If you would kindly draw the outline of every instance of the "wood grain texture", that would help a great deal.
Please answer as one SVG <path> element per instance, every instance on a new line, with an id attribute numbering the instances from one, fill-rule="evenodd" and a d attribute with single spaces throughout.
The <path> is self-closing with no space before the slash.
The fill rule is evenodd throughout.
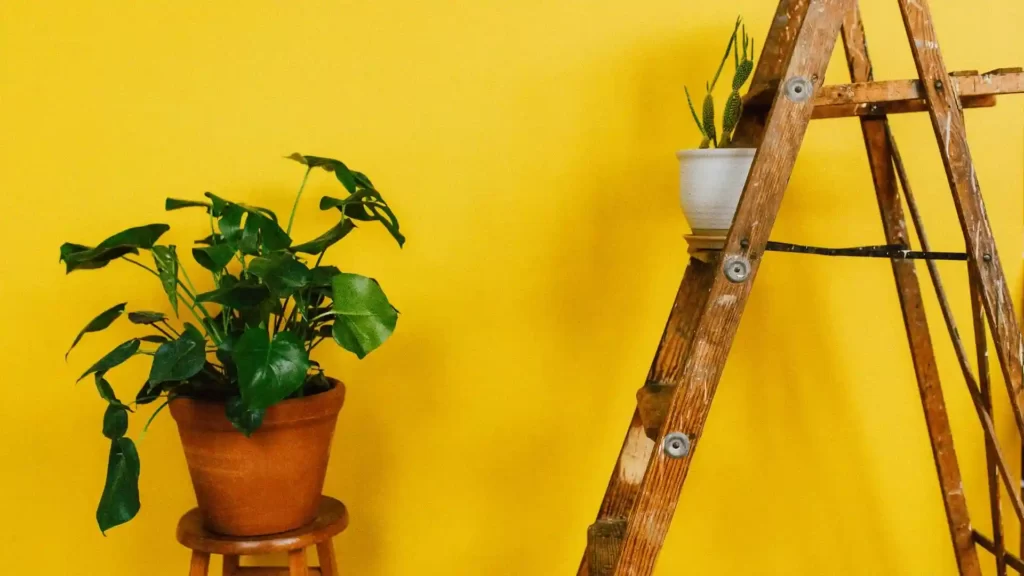
<path id="1" fill-rule="evenodd" d="M 338 565 L 335 551 L 333 543 L 333 539 L 329 539 L 316 545 L 320 570 L 323 576 L 338 576 Z"/>
<path id="2" fill-rule="evenodd" d="M 971 524 L 944 399 L 915 263 L 911 260 L 892 260 L 892 267 L 922 404 L 931 449 L 937 472 L 955 556 L 960 574 L 980 574 L 980 565 L 971 535 Z M 886 240 L 890 244 L 910 245 L 894 162 L 894 154 L 887 118 L 861 118 L 861 124 Z M 868 53 L 866 37 L 858 8 L 847 13 L 842 30 L 843 43 L 851 80 L 857 84 L 873 81 L 873 67 Z"/>
<path id="3" fill-rule="evenodd" d="M 1022 371 L 1024 360 L 1024 348 L 1011 297 L 988 219 L 967 141 L 963 113 L 942 59 L 927 0 L 898 0 L 921 83 L 930 106 L 930 116 L 965 238 L 968 253 L 980 275 L 983 303 L 994 338 L 995 350 L 1001 366 L 1018 430 L 1024 437 L 1024 388 L 1022 384 Z"/>
<path id="4" fill-rule="evenodd" d="M 904 100 L 892 102 L 872 103 L 853 103 L 816 106 L 812 119 L 825 119 L 855 117 L 883 117 L 889 115 L 924 112 L 928 111 L 928 103 L 923 99 L 917 100 Z M 985 95 L 983 96 L 966 96 L 961 99 L 962 108 L 985 108 L 997 106 L 997 98 L 993 95 Z"/>
<path id="5" fill-rule="evenodd" d="M 289 576 L 308 576 L 308 566 L 305 548 L 293 550 L 288 553 L 288 558 Z"/>
<path id="6" fill-rule="evenodd" d="M 970 277 L 972 312 L 978 375 L 980 390 L 985 409 L 990 418 L 994 418 L 993 413 L 987 340 L 987 330 L 980 293 L 981 288 L 975 272 L 971 269 Z M 1005 546 L 1000 503 L 1000 494 L 995 445 L 986 438 L 986 456 L 987 482 L 989 491 L 990 511 L 993 530 L 993 542 L 997 576 L 1006 576 Z"/>
<path id="7" fill-rule="evenodd" d="M 745 304 L 813 110 L 812 98 L 796 103 L 780 91 L 767 118 L 763 140 L 757 152 L 722 254 L 724 266 L 733 258 L 749 260 L 749 276 L 741 283 L 730 282 L 720 270 L 716 272 L 709 296 L 694 333 L 689 351 L 681 358 L 665 357 L 666 365 L 658 367 L 661 372 L 682 375 L 675 394 L 628 522 L 626 534 L 615 572 L 617 576 L 650 575 L 670 524 L 688 470 L 701 439 L 701 433 Z M 806 77 L 816 90 L 820 88 L 826 67 L 837 39 L 844 14 L 853 7 L 853 0 L 810 0 L 783 79 Z M 674 460 L 657 448 L 668 432 L 680 431 L 691 436 L 691 449 L 687 456 Z"/>
<path id="8" fill-rule="evenodd" d="M 626 520 L 619 518 L 604 520 L 600 520 L 589 527 L 588 532 L 588 563 L 591 576 L 612 576 L 626 530 Z"/>
<path id="9" fill-rule="evenodd" d="M 189 576 L 207 576 L 210 562 L 210 554 L 205 552 L 193 551 L 191 555 L 190 561 Z"/>
<path id="10" fill-rule="evenodd" d="M 777 91 L 778 81 L 788 67 L 789 57 L 793 50 L 797 36 L 807 12 L 809 0 L 780 0 L 776 13 L 756 65 L 750 84 L 752 93 L 773 84 L 776 88 L 773 94 Z M 763 136 L 766 119 L 765 114 L 744 112 L 733 135 L 732 148 L 758 147 Z"/>
<path id="11" fill-rule="evenodd" d="M 658 368 L 664 364 L 663 357 L 685 355 L 692 342 L 691 338 L 697 317 L 706 302 L 714 276 L 718 268 L 718 254 L 710 256 L 707 262 L 695 259 L 690 260 L 679 287 L 648 375 L 648 381 L 654 378 L 664 382 L 663 386 L 669 386 L 676 382 L 671 374 Z M 646 435 L 638 408 L 634 413 L 598 513 L 597 523 L 608 520 L 626 519 L 634 504 L 655 443 Z M 592 576 L 589 566 L 590 553 L 588 549 L 583 555 L 577 576 Z"/>

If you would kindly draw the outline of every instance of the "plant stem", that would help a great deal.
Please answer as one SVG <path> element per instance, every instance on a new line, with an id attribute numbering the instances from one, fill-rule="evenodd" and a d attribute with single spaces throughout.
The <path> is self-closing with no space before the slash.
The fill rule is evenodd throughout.
<path id="1" fill-rule="evenodd" d="M 205 327 L 203 320 L 195 310 L 195 305 L 199 304 L 200 309 L 209 321 L 210 318 L 201 304 L 195 301 L 195 296 L 189 291 L 187 287 L 179 282 L 177 282 L 176 287 L 180 287 L 186 294 L 177 293 L 184 303 L 201 326 Z M 159 279 L 160 277 L 156 271 L 141 263 L 123 256 L 120 258 L 134 264 L 148 271 Z M 220 342 L 219 336 L 215 330 L 207 330 L 212 340 L 219 346 Z M 193 301 L 191 302 L 187 299 L 186 295 Z M 181 268 L 179 263 L 179 269 Z"/>
<path id="2" fill-rule="evenodd" d="M 212 318 L 201 302 L 198 301 L 195 295 L 197 291 L 191 281 L 186 269 L 181 264 L 179 259 L 178 264 L 178 268 L 183 275 L 188 286 L 193 292 L 189 293 L 192 298 L 194 303 L 199 309 L 208 322 L 211 337 L 218 346 L 223 340 L 217 330 Z M 182 286 L 183 290 L 186 287 Z"/>
<path id="3" fill-rule="evenodd" d="M 162 328 L 157 324 L 152 324 L 153 329 L 154 328 L 170 339 L 174 340 L 174 336 L 170 333 Z"/>
<path id="4" fill-rule="evenodd" d="M 309 175 L 312 170 L 312 167 L 307 167 L 307 171 L 305 173 L 296 197 L 289 219 L 288 225 L 286 230 L 286 234 L 290 235 L 291 233 L 293 223 L 297 208 Z"/>
<path id="5" fill-rule="evenodd" d="M 161 322 L 165 325 L 166 329 L 171 332 L 174 336 L 180 336 L 180 333 L 179 333 L 168 323 L 166 319 L 159 321 Z"/>

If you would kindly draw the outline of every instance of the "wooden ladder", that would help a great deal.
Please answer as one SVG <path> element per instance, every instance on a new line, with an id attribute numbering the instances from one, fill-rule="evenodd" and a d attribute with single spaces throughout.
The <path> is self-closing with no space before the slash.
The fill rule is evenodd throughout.
<path id="1" fill-rule="evenodd" d="M 690 238 L 690 260 L 645 384 L 637 393 L 638 403 L 595 523 L 588 529 L 588 544 L 577 575 L 650 576 L 667 533 L 759 265 L 766 250 L 872 255 L 891 260 L 959 574 L 981 575 L 976 543 L 994 554 L 1000 576 L 1008 567 L 1024 570 L 1020 558 L 1006 551 L 1001 526 L 998 482 L 1002 480 L 1018 518 L 1024 523 L 1024 510 L 1018 484 L 1011 478 L 992 423 L 985 329 L 987 317 L 1018 430 L 1024 438 L 1024 389 L 1022 383 L 1024 347 L 966 139 L 963 107 L 995 106 L 996 94 L 1024 93 L 1024 72 L 1020 69 L 948 73 L 941 55 L 927 0 L 898 0 L 918 73 L 918 80 L 875 82 L 856 0 L 781 0 L 755 73 L 733 146 L 758 148 L 732 225 L 725 239 Z M 770 242 L 769 236 L 811 118 L 860 117 L 887 245 L 836 252 Z M 971 527 L 914 260 L 926 260 L 941 305 L 944 320 L 985 433 L 993 523 L 991 540 Z M 919 111 L 929 112 L 965 238 L 966 254 L 931 253 L 887 115 Z M 974 376 L 935 265 L 935 259 L 959 259 L 967 261 L 972 294 L 979 372 Z M 823 87 L 826 66 L 841 34 L 853 83 Z M 911 253 L 908 229 L 899 192 L 902 186 L 922 250 Z"/>

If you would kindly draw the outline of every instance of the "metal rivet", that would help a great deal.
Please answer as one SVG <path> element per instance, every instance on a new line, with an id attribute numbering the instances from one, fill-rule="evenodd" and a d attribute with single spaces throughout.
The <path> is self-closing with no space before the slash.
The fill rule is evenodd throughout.
<path id="1" fill-rule="evenodd" d="M 675 459 L 682 458 L 688 455 L 691 445 L 691 441 L 688 435 L 681 432 L 672 432 L 665 437 L 663 444 L 663 449 L 666 455 Z"/>
<path id="2" fill-rule="evenodd" d="M 991 254 L 987 253 L 986 252 L 983 256 L 983 260 L 986 262 L 990 262 L 992 261 L 992 257 Z"/>
<path id="3" fill-rule="evenodd" d="M 795 102 L 804 102 L 811 98 L 813 91 L 813 84 L 803 77 L 795 77 L 790 79 L 785 83 L 784 92 L 789 99 Z"/>
<path id="4" fill-rule="evenodd" d="M 740 244 L 741 248 L 746 249 L 749 247 L 749 240 L 747 239 L 741 239 Z"/>
<path id="5" fill-rule="evenodd" d="M 745 281 L 748 277 L 750 273 L 750 265 L 748 259 L 741 257 L 734 257 L 726 260 L 724 264 L 724 273 L 727 279 L 732 282 L 737 283 Z"/>
<path id="6" fill-rule="evenodd" d="M 942 81 L 937 79 L 934 83 L 935 89 L 939 91 L 943 91 L 944 85 Z"/>

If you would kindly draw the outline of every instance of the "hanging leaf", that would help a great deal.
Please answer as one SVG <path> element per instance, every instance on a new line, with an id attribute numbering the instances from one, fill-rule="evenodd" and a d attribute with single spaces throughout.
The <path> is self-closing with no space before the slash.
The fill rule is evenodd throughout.
<path id="1" fill-rule="evenodd" d="M 235 249 L 227 244 L 217 244 L 203 248 L 193 248 L 192 253 L 195 261 L 208 270 L 215 272 L 220 272 L 231 262 L 235 255 Z"/>
<path id="2" fill-rule="evenodd" d="M 250 262 L 248 270 L 250 274 L 260 279 L 271 291 L 276 297 L 286 297 L 307 286 L 311 278 L 311 272 L 303 263 L 286 253 L 281 253 L 266 257 L 257 257 Z"/>
<path id="3" fill-rule="evenodd" d="M 405 238 L 399 231 L 399 223 L 396 216 L 384 200 L 378 191 L 371 189 L 362 189 L 348 197 L 341 199 L 328 196 L 321 197 L 320 210 L 326 210 L 336 208 L 349 218 L 362 221 L 379 221 L 395 239 L 401 247 L 405 243 Z"/>
<path id="4" fill-rule="evenodd" d="M 165 211 L 171 211 L 191 207 L 200 207 L 210 211 L 213 206 L 209 203 L 198 201 L 186 200 L 170 198 L 165 198 Z"/>
<path id="5" fill-rule="evenodd" d="M 138 339 L 132 339 L 123 343 L 115 348 L 98 361 L 79 377 L 78 381 L 93 373 L 98 373 L 103 374 L 113 368 L 121 364 L 134 355 L 138 350 L 140 343 Z"/>
<path id="6" fill-rule="evenodd" d="M 248 407 L 255 409 L 264 409 L 286 398 L 303 384 L 309 365 L 308 355 L 296 335 L 289 331 L 278 332 L 271 341 L 266 329 L 250 328 L 236 342 L 232 356 L 238 371 L 238 381 L 242 399 Z"/>
<path id="7" fill-rule="evenodd" d="M 148 225 L 130 228 L 116 234 L 106 239 L 97 246 L 96 249 L 104 249 L 122 246 L 129 246 L 135 248 L 149 249 L 153 247 L 160 237 L 170 229 L 169 225 L 165 224 L 152 224 Z"/>
<path id="8" fill-rule="evenodd" d="M 205 338 L 199 330 L 192 324 L 186 322 L 184 331 L 180 338 L 162 344 L 155 353 L 148 381 L 151 385 L 166 382 L 184 381 L 194 376 L 201 371 L 206 361 Z"/>
<path id="9" fill-rule="evenodd" d="M 332 245 L 344 238 L 356 227 L 352 220 L 344 216 L 341 221 L 333 227 L 313 240 L 291 247 L 290 250 L 295 253 L 318 254 L 323 252 Z"/>
<path id="10" fill-rule="evenodd" d="M 227 400 L 225 404 L 227 418 L 237 430 L 243 433 L 246 437 L 250 437 L 254 431 L 258 429 L 262 423 L 265 413 L 265 409 L 258 409 L 247 406 L 241 397 L 235 396 Z"/>
<path id="11" fill-rule="evenodd" d="M 357 181 L 355 174 L 342 162 L 334 159 L 312 156 L 303 155 L 298 153 L 294 153 L 286 158 L 294 160 L 311 168 L 319 167 L 329 172 L 334 172 L 337 178 L 350 193 L 355 193 Z"/>
<path id="12" fill-rule="evenodd" d="M 117 398 L 111 386 L 102 373 L 95 373 L 94 378 L 96 387 L 100 397 L 110 404 L 122 404 Z"/>
<path id="13" fill-rule="evenodd" d="M 163 343 L 169 341 L 167 337 L 160 335 L 148 335 L 144 336 L 138 338 L 142 342 L 155 343 Z"/>
<path id="14" fill-rule="evenodd" d="M 131 439 L 122 437 L 111 441 L 105 486 L 96 513 L 97 524 L 102 532 L 129 521 L 138 513 L 140 506 L 138 484 L 140 473 L 140 460 L 135 446 Z"/>
<path id="15" fill-rule="evenodd" d="M 128 423 L 127 409 L 124 405 L 110 403 L 104 413 L 102 432 L 104 436 L 112 440 L 123 437 L 127 433 Z"/>
<path id="16" fill-rule="evenodd" d="M 129 312 L 128 315 L 129 321 L 134 324 L 149 325 L 166 320 L 166 316 L 162 312 L 144 311 L 137 311 L 133 312 Z"/>
<path id="17" fill-rule="evenodd" d="M 66 273 L 81 269 L 97 269 L 105 266 L 113 260 L 129 254 L 138 254 L 138 250 L 130 246 L 118 246 L 110 248 L 101 249 L 70 243 L 64 243 L 60 248 L 60 260 L 66 264 Z"/>
<path id="18" fill-rule="evenodd" d="M 388 300 L 376 281 L 364 276 L 346 273 L 340 273 L 332 279 L 332 307 L 335 313 L 333 328 L 334 339 L 341 346 L 362 358 L 382 344 L 389 338 L 397 323 L 398 313 Z"/>
<path id="19" fill-rule="evenodd" d="M 175 246 L 172 245 L 168 246 L 152 246 L 152 253 L 153 257 L 161 282 L 162 286 L 169 299 L 172 308 L 177 316 L 178 310 L 177 306 L 178 302 L 177 288 L 178 280 L 178 262 Z"/>
<path id="20" fill-rule="evenodd" d="M 65 360 L 71 350 L 75 347 L 86 333 L 97 332 L 106 329 L 111 323 L 122 315 L 126 307 L 126 303 L 121 303 L 103 312 L 94 318 L 79 332 L 65 355 Z"/>
<path id="21" fill-rule="evenodd" d="M 198 302 L 212 302 L 235 309 L 243 309 L 256 307 L 266 299 L 270 297 L 270 291 L 266 286 L 246 280 L 208 292 L 199 294 L 196 298 Z"/>
<path id="22" fill-rule="evenodd" d="M 150 403 L 157 399 L 161 395 L 162 388 L 160 384 L 153 384 L 147 381 L 143 385 L 137 393 L 135 402 L 139 405 L 145 405 Z"/>

